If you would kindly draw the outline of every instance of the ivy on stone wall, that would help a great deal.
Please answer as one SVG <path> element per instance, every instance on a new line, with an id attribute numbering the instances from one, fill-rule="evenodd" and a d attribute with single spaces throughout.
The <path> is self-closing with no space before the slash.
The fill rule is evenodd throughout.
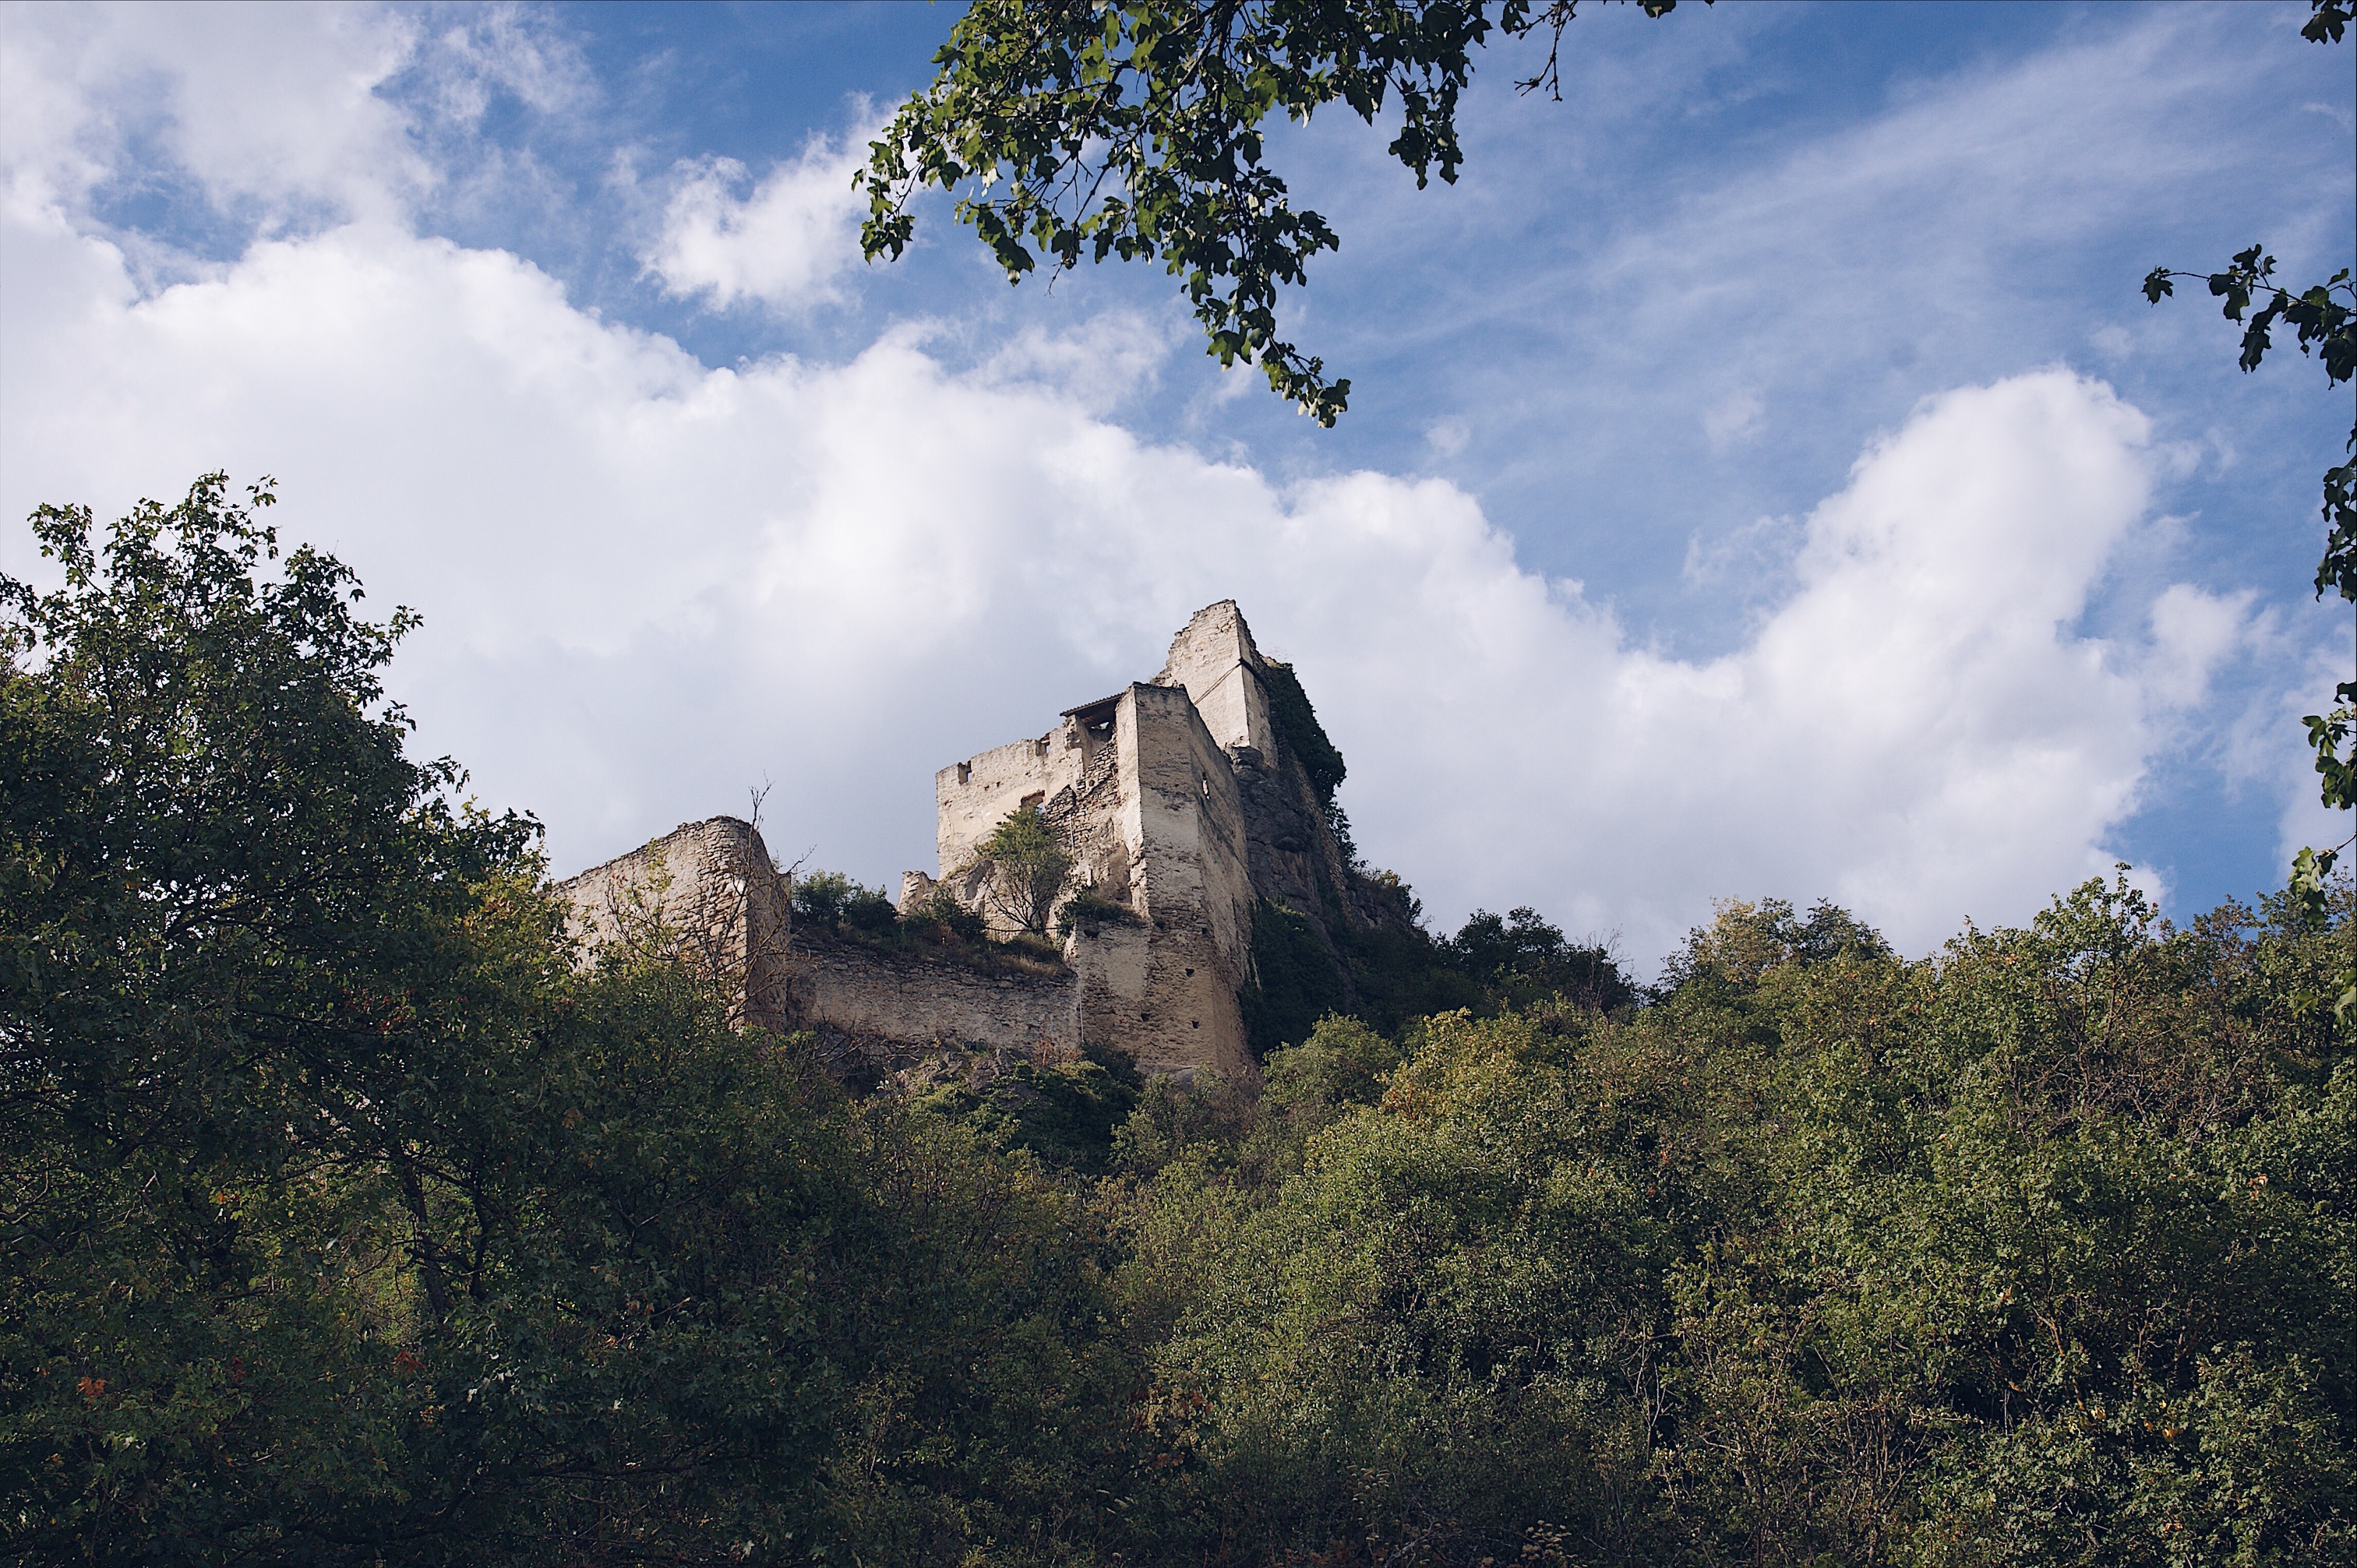
<path id="1" fill-rule="evenodd" d="M 1262 898 L 1254 910 L 1252 946 L 1255 977 L 1240 996 L 1248 1043 L 1255 1057 L 1264 1058 L 1281 1047 L 1304 1041 L 1318 1020 L 1330 1012 L 1348 1011 L 1351 991 L 1335 955 L 1308 917 L 1283 905 Z"/>
<path id="2" fill-rule="evenodd" d="M 1332 810 L 1335 793 L 1347 773 L 1346 761 L 1322 727 L 1299 679 L 1290 665 L 1277 660 L 1266 660 L 1264 682 L 1269 694 L 1274 725 L 1280 741 L 1302 764 L 1323 809 Z"/>

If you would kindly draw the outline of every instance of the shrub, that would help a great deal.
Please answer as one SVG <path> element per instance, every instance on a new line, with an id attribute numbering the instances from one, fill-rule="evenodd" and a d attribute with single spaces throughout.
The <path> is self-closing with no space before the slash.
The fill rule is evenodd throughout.
<path id="1" fill-rule="evenodd" d="M 984 896 L 994 910 L 1024 931 L 1045 935 L 1057 896 L 1071 870 L 1071 862 L 1036 806 L 1023 806 L 1012 812 L 982 842 L 977 857 L 989 872 Z"/>
<path id="2" fill-rule="evenodd" d="M 1127 904 L 1105 897 L 1092 887 L 1083 887 L 1060 907 L 1053 924 L 1054 933 L 1060 939 L 1069 939 L 1075 929 L 1085 929 L 1107 924 L 1137 925 L 1140 919 Z"/>

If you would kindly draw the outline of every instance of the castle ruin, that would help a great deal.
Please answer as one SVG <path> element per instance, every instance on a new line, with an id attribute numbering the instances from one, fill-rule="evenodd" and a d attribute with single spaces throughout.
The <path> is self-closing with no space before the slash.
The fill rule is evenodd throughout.
<path id="1" fill-rule="evenodd" d="M 942 768 L 935 778 L 937 869 L 905 874 L 899 908 L 911 916 L 946 894 L 1006 939 L 1019 924 L 990 894 L 985 841 L 1015 811 L 1032 807 L 1070 865 L 1052 906 L 1069 910 L 1059 963 L 1033 944 L 986 962 L 864 943 L 840 931 L 794 929 L 790 886 L 751 824 L 728 817 L 691 824 L 561 885 L 576 907 L 576 929 L 592 947 L 624 934 L 633 919 L 658 920 L 725 974 L 744 1025 L 812 1031 L 845 1072 L 903 1073 L 946 1052 L 1067 1060 L 1091 1045 L 1124 1051 L 1148 1073 L 1248 1081 L 1257 1076 L 1245 1026 L 1257 909 L 1294 910 L 1325 936 L 1336 921 L 1364 926 L 1386 916 L 1345 857 L 1302 753 L 1327 745 L 1304 699 L 1280 705 L 1272 692 L 1294 677 L 1262 656 L 1237 606 L 1225 600 L 1198 612 L 1173 641 L 1165 668 L 1152 680 L 1064 711 L 1055 727 Z"/>

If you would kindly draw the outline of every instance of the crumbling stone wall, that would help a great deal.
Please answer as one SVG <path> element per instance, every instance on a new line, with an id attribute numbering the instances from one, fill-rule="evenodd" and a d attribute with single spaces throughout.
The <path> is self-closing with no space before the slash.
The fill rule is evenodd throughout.
<path id="1" fill-rule="evenodd" d="M 1332 921 L 1361 928 L 1388 916 L 1385 909 L 1365 897 L 1331 831 L 1308 773 L 1277 725 L 1266 684 L 1266 664 L 1239 608 L 1232 601 L 1222 601 L 1199 611 L 1176 638 L 1156 684 L 1184 687 L 1235 774 L 1244 818 L 1247 860 L 1255 894 L 1306 916 L 1329 947 L 1334 946 Z"/>
<path id="2" fill-rule="evenodd" d="M 1115 911 L 1072 923 L 1062 973 L 990 973 L 925 957 L 890 953 L 814 932 L 789 948 L 788 888 L 750 825 L 726 817 L 688 826 L 564 885 L 581 910 L 576 926 L 591 940 L 620 940 L 658 914 L 723 975 L 740 974 L 746 1023 L 813 1029 L 850 1059 L 903 1073 L 927 1053 L 1068 1054 L 1091 1042 L 1127 1051 L 1147 1072 L 1255 1077 L 1239 998 L 1254 979 L 1252 928 L 1258 901 L 1280 902 L 1308 918 L 1330 949 L 1332 923 L 1362 924 L 1381 917 L 1340 853 L 1307 773 L 1273 714 L 1265 663 L 1237 606 L 1222 600 L 1192 617 L 1155 680 L 1068 711 L 1046 735 L 993 748 L 936 774 L 936 874 L 907 873 L 899 903 L 906 913 L 946 889 L 1010 935 L 1005 912 L 990 908 L 976 863 L 978 846 L 1014 810 L 1034 805 L 1073 865 L 1060 900 L 1086 892 Z"/>
<path id="3" fill-rule="evenodd" d="M 1038 1062 L 1074 1059 L 1080 1053 L 1082 1034 L 1078 978 L 1070 969 L 1008 965 L 986 971 L 920 954 L 887 951 L 835 937 L 809 933 L 796 942 L 791 1011 L 797 1022 L 819 1035 L 823 1052 L 847 1075 L 888 1076 L 911 1071 L 933 1058 L 976 1054 L 1005 1055 Z"/>
<path id="4" fill-rule="evenodd" d="M 791 927 L 791 890 L 752 823 L 725 816 L 689 824 L 558 885 L 574 907 L 570 932 L 590 951 L 618 943 L 656 942 L 687 960 L 733 1000 L 732 1017 L 739 1026 L 780 1028 L 788 1025 Z"/>
<path id="5" fill-rule="evenodd" d="M 1154 685 L 1184 689 L 1217 745 L 1224 748 L 1248 747 L 1265 757 L 1274 757 L 1277 746 L 1264 676 L 1264 662 L 1237 605 L 1224 599 L 1198 612 L 1174 639 L 1162 671 L 1154 678 Z"/>
<path id="6" fill-rule="evenodd" d="M 1067 734 L 1069 724 L 1062 730 L 1002 746 L 941 770 L 936 774 L 938 876 L 945 880 L 970 865 L 982 841 L 1009 814 L 1024 804 L 1041 806 L 1055 793 L 1077 784 L 1085 760 L 1078 740 Z"/>
<path id="7" fill-rule="evenodd" d="M 790 880 L 778 871 L 757 829 L 739 819 L 724 817 L 686 825 L 558 886 L 573 905 L 572 931 L 588 957 L 614 944 L 652 943 L 701 969 L 736 1003 L 732 1019 L 742 1026 L 815 1031 L 835 1069 L 845 1076 L 876 1076 L 907 1069 L 928 1057 L 1009 1054 L 1034 1060 L 1070 1059 L 1081 1049 L 1080 981 L 1071 969 L 1036 960 L 1009 959 L 985 970 L 950 960 L 884 951 L 825 933 L 791 931 Z"/>

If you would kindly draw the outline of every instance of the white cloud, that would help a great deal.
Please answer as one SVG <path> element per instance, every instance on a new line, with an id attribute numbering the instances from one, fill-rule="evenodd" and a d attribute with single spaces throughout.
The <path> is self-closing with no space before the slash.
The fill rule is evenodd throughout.
<path id="1" fill-rule="evenodd" d="M 435 176 L 406 143 L 404 115 L 375 91 L 414 58 L 419 34 L 406 18 L 375 6 L 156 5 L 16 8 L 0 39 L 0 132 L 11 189 L 19 202 L 78 209 L 111 177 L 192 180 L 217 209 L 249 209 L 265 230 L 304 211 L 384 217 Z"/>
<path id="2" fill-rule="evenodd" d="M 1297 660 L 1353 767 L 1346 793 L 1371 854 L 1408 874 L 1442 914 L 1528 900 L 1653 957 L 1719 894 L 1833 895 L 1921 949 L 1966 917 L 2018 919 L 2054 888 L 2109 864 L 2104 836 L 2129 809 L 2157 736 L 2150 712 L 2195 692 L 2223 636 L 2214 605 L 2183 592 L 2156 605 L 2153 650 L 2117 649 L 2068 630 L 2147 501 L 2146 420 L 2100 385 L 2052 371 L 1942 396 L 1861 458 L 1846 489 L 1809 517 L 1794 590 L 1735 653 L 1686 662 L 1631 645 L 1608 609 L 1518 567 L 1512 542 L 1453 485 L 1360 473 L 1292 484 L 1132 436 L 1055 385 L 948 371 L 901 333 L 840 366 L 779 360 L 707 371 L 667 341 L 592 319 L 528 263 L 371 225 L 260 245 L 224 275 L 137 299 L 105 242 L 8 224 L 5 338 L 5 506 L 81 498 L 113 511 L 213 467 L 280 475 L 287 528 L 351 559 L 381 607 L 407 601 L 429 618 L 398 672 L 434 746 L 472 763 L 486 796 L 544 811 L 560 866 L 582 864 L 685 818 L 731 809 L 766 775 L 777 842 L 877 878 L 926 858 L 935 766 L 1047 724 L 1056 710 L 1157 667 L 1163 640 L 1200 602 L 1236 596 L 1266 641 Z M 21 536 L 0 557 L 27 570 Z"/>
<path id="3" fill-rule="evenodd" d="M 536 13 L 520 6 L 497 6 L 458 12 L 450 25 L 435 29 L 421 52 L 420 64 L 430 83 L 439 119 L 451 125 L 470 128 L 479 124 L 497 93 L 505 92 L 544 115 L 576 111 L 597 98 L 596 83 L 580 48 Z"/>
<path id="4" fill-rule="evenodd" d="M 737 194 L 748 179 L 747 167 L 733 158 L 716 157 L 682 166 L 657 243 L 641 260 L 674 295 L 703 295 L 722 308 L 748 300 L 789 311 L 838 299 L 835 279 L 860 258 L 855 231 L 866 202 L 853 180 L 864 163 L 871 128 L 838 140 L 813 136 L 795 161 L 778 163 L 748 195 Z"/>
<path id="5" fill-rule="evenodd" d="M 351 220 L 405 224 L 437 191 L 481 183 L 501 162 L 472 137 L 492 102 L 503 94 L 540 116 L 578 112 L 597 96 L 581 51 L 538 13 L 514 5 L 443 12 L 429 29 L 415 12 L 382 5 L 170 5 L 13 7 L 0 37 L 0 184 L 21 216 L 52 209 L 89 230 L 111 203 L 188 190 L 239 249 L 248 238 L 308 231 Z M 189 274 L 187 236 L 149 227 L 115 231 L 114 237 L 163 276 Z"/>
<path id="6" fill-rule="evenodd" d="M 1763 426 L 1764 403 L 1755 391 L 1738 390 L 1719 400 L 1703 413 L 1701 423 L 1713 451 L 1718 451 L 1755 437 Z"/>
<path id="7" fill-rule="evenodd" d="M 1095 411 L 1106 411 L 1157 381 L 1159 370 L 1174 342 L 1173 333 L 1135 312 L 1115 310 L 1087 318 L 1068 330 L 1051 334 L 1033 326 L 1018 332 L 986 360 L 985 376 L 990 380 L 1049 383 Z"/>
<path id="8" fill-rule="evenodd" d="M 2149 616 L 2153 637 L 2143 681 L 2154 703 L 2176 709 L 2194 708 L 2207 697 L 2212 672 L 2247 641 L 2255 594 L 2248 590 L 2227 596 L 2212 595 L 2188 584 L 2169 586 L 2153 603 Z"/>
<path id="9" fill-rule="evenodd" d="M 44 10 L 0 31 L 1 508 L 84 499 L 111 515 L 211 467 L 281 476 L 285 529 L 344 553 L 382 608 L 407 601 L 428 619 L 395 672 L 431 746 L 468 761 L 487 799 L 541 811 L 561 870 L 742 800 L 765 777 L 774 846 L 878 880 L 931 854 L 932 769 L 1158 667 L 1166 638 L 1200 603 L 1238 596 L 1268 646 L 1296 660 L 1353 768 L 1345 792 L 1369 854 L 1409 875 L 1441 917 L 1528 901 L 1650 961 L 1721 895 L 1840 898 L 1921 950 L 1971 917 L 2018 920 L 2060 886 L 2104 868 L 2153 758 L 2182 741 L 2225 660 L 2307 658 L 2249 599 L 2115 570 L 2146 538 L 2150 485 L 2184 460 L 2105 387 L 2056 369 L 1932 397 L 1862 456 L 1836 496 L 1692 545 L 1686 579 L 1720 605 L 1716 656 L 1678 659 L 1643 642 L 1571 579 L 1537 576 L 1465 490 L 1370 471 L 1287 480 L 1122 430 L 1103 412 L 1154 381 L 1173 339 L 1146 318 L 1103 313 L 1058 335 L 1023 330 L 952 372 L 919 327 L 888 332 L 846 363 L 772 358 L 728 371 L 573 306 L 557 282 L 516 256 L 418 236 L 422 203 L 493 93 L 561 113 L 594 90 L 576 56 L 501 9 L 434 33 L 404 14 L 351 7 L 270 14 Z M 1632 319 L 1657 340 L 1587 383 L 1639 403 L 1695 394 L 1661 370 L 1662 302 L 1734 241 L 1816 267 L 1829 211 L 1977 224 L 2006 194 L 1950 154 L 1953 100 L 1792 159 L 1731 199 L 1676 202 L 1665 227 L 1610 245 L 1606 277 L 1667 264 Z M 856 252 L 857 134 L 813 143 L 759 179 L 726 159 L 684 164 L 645 266 L 676 295 L 791 312 L 834 298 Z M 171 176 L 249 215 L 235 261 L 143 287 L 137 244 L 91 216 L 107 181 Z M 2103 179 L 2044 174 L 2057 68 L 1975 87 L 1980 153 L 2071 208 Z M 1759 434 L 1766 399 L 1819 411 L 1782 374 L 1731 364 L 1698 434 L 1724 448 Z M 2233 772 L 2298 800 L 2303 781 L 2271 694 L 2233 742 Z M 1787 343 L 1825 341 L 1868 257 L 1776 324 Z M 1774 281 L 1728 268 L 1693 312 L 1763 322 Z M 1894 285 L 1935 299 L 1987 261 L 1944 244 Z M 1746 450 L 1751 466 L 1836 427 L 1820 411 Z M 1463 451 L 1471 426 L 1455 416 L 1422 427 L 1430 452 Z M 0 568 L 40 573 L 15 532 L 0 534 Z M 1630 508 L 1592 502 L 1596 533 L 1625 530 Z M 1240 371 L 1211 395 L 1265 395 Z"/>

